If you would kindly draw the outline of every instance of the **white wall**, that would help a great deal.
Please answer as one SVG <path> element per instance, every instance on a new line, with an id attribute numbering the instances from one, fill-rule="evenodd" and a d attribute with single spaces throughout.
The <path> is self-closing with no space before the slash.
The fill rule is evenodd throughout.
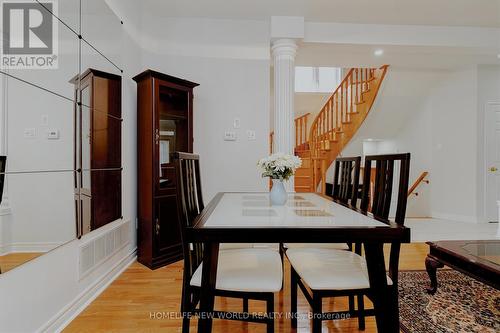
<path id="1" fill-rule="evenodd" d="M 431 171 L 432 183 L 431 197 L 432 207 L 432 216 L 446 218 L 469 221 L 473 222 L 477 220 L 476 198 L 477 194 L 476 178 L 477 162 L 477 71 L 474 67 L 451 72 L 435 89 L 430 99 L 432 111 L 432 167 Z"/>

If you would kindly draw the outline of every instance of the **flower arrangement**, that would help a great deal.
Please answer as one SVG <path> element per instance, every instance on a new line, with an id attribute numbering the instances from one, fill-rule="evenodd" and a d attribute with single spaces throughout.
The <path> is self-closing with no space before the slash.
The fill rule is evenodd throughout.
<path id="1" fill-rule="evenodd" d="M 300 167 L 302 163 L 302 161 L 299 157 L 282 153 L 275 153 L 268 157 L 262 159 L 258 161 L 258 166 L 262 171 L 262 177 L 269 177 L 273 179 L 278 179 L 281 181 L 288 180 L 295 173 L 296 169 Z"/>

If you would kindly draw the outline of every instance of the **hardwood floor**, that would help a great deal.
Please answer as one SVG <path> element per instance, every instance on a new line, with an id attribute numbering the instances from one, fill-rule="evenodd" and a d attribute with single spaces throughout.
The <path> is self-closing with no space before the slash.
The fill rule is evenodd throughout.
<path id="1" fill-rule="evenodd" d="M 30 253 L 10 253 L 6 255 L 0 256 L 0 268 L 2 274 L 13 269 L 43 254 L 43 252 L 34 252 Z"/>
<path id="2" fill-rule="evenodd" d="M 66 328 L 66 332 L 181 332 L 180 325 L 181 321 L 179 317 L 182 273 L 182 261 L 153 271 L 136 262 L 122 274 Z M 424 261 L 429 247 L 423 243 L 402 245 L 400 264 L 401 270 L 420 270 L 425 269 Z M 305 317 L 298 320 L 298 330 L 290 328 L 290 320 L 285 318 L 277 319 L 275 324 L 276 332 L 294 332 L 303 333 L 310 332 L 310 323 L 307 317 L 309 306 L 299 290 L 298 310 L 300 315 Z M 214 332 L 266 332 L 265 325 L 222 320 L 214 320 Z M 364 332 L 358 330 L 357 319 L 342 320 L 323 322 L 323 332 Z M 286 263 L 285 284 L 283 291 L 276 296 L 276 307 L 274 311 L 285 314 L 290 311 L 289 288 L 289 267 Z M 216 308 L 221 310 L 242 311 L 242 301 L 238 299 L 217 298 L 216 303 Z M 347 298 L 336 298 L 324 301 L 324 310 L 334 310 L 347 309 Z M 250 311 L 265 311 L 265 306 L 264 302 L 250 301 Z M 368 317 L 365 332 L 376 332 L 374 317 Z M 191 332 L 196 332 L 196 320 L 192 320 Z M 367 307 L 371 306 L 370 302 L 365 302 Z"/>

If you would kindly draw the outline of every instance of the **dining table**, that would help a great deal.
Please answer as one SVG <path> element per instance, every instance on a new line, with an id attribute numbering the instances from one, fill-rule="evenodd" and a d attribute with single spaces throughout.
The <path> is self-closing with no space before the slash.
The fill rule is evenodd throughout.
<path id="1" fill-rule="evenodd" d="M 383 247 L 387 243 L 398 244 L 410 242 L 410 229 L 386 219 L 379 218 L 320 194 L 312 193 L 289 193 L 286 204 L 282 206 L 274 206 L 270 204 L 269 193 L 247 192 L 223 192 L 214 196 L 197 217 L 192 227 L 187 229 L 186 235 L 188 243 L 203 243 L 204 247 L 198 323 L 198 333 L 211 333 L 214 307 L 218 257 L 220 243 L 363 243 L 370 287 L 368 297 L 373 301 L 377 330 L 384 333 L 399 332 L 399 314 L 397 293 L 390 293 L 388 289 Z"/>

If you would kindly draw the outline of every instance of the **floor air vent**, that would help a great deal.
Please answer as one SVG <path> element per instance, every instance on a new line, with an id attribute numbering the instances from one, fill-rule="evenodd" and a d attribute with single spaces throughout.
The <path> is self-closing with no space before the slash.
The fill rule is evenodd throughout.
<path id="1" fill-rule="evenodd" d="M 105 233 L 81 245 L 79 249 L 79 279 L 83 278 L 99 265 L 117 252 L 130 242 L 130 222 L 125 222 L 109 230 Z"/>

